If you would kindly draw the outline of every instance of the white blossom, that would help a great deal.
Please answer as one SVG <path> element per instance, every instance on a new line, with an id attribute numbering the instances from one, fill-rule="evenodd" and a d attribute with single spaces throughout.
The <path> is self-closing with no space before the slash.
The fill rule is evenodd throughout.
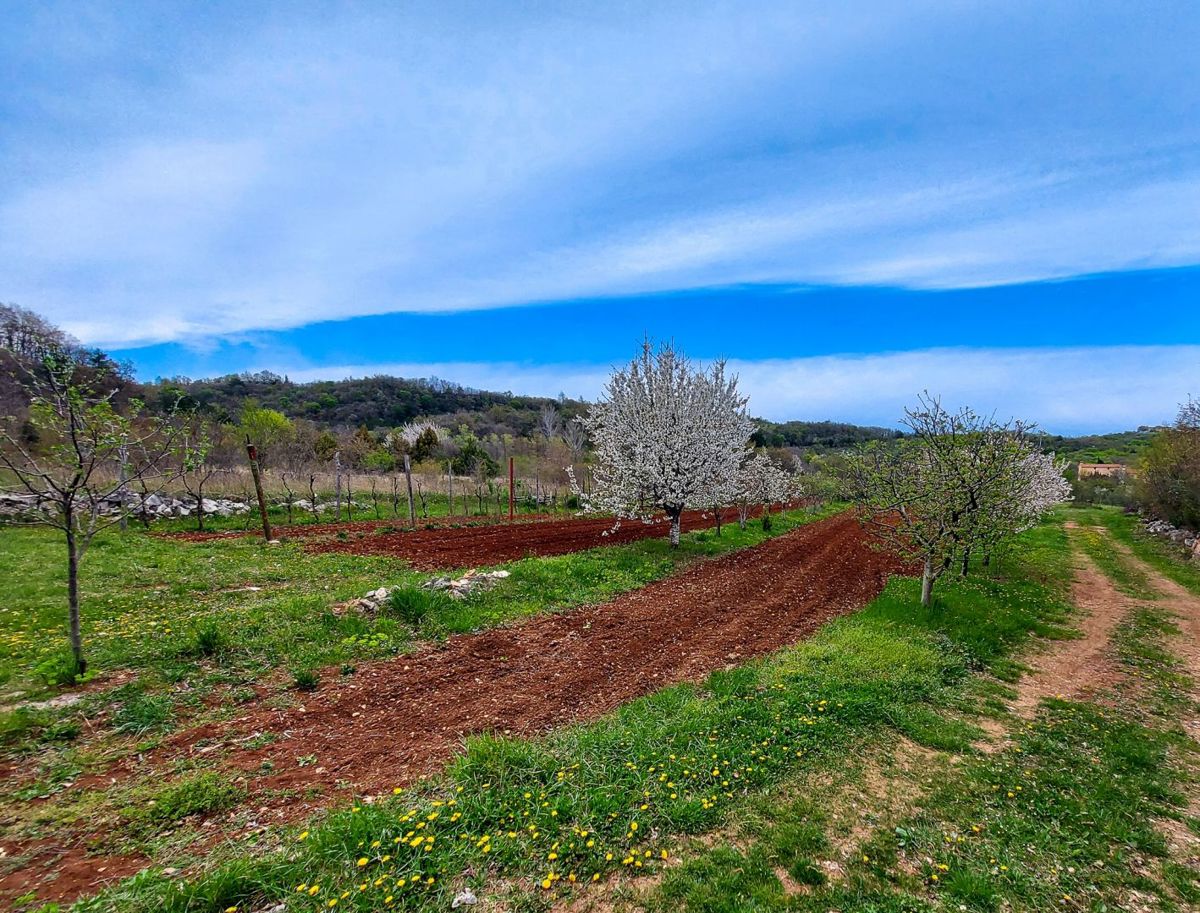
<path id="1" fill-rule="evenodd" d="M 681 513 L 686 508 L 730 503 L 740 466 L 749 453 L 749 441 L 754 428 L 746 410 L 747 399 L 738 392 L 736 377 L 726 377 L 724 362 L 718 361 L 706 370 L 695 370 L 687 358 L 665 344 L 655 352 L 647 342 L 639 357 L 610 377 L 603 397 L 583 420 L 594 444 L 596 460 L 592 490 L 585 494 L 572 479 L 572 487 L 588 511 L 609 512 L 620 518 L 645 518 L 658 509 L 665 512 L 671 523 L 671 545 L 678 545 Z"/>
<path id="2" fill-rule="evenodd" d="M 797 476 L 788 472 L 764 453 L 758 453 L 743 463 L 736 475 L 732 500 L 737 505 L 740 524 L 744 527 L 750 509 L 756 505 L 766 506 L 791 500 L 800 490 L 799 480 Z"/>

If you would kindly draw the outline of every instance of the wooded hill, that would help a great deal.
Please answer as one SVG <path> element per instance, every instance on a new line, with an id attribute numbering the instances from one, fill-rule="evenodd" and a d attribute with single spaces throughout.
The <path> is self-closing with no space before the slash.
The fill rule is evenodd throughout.
<path id="1" fill-rule="evenodd" d="M 179 378 L 160 380 L 146 390 L 151 402 L 166 408 L 182 396 L 184 408 L 198 408 L 219 421 L 235 421 L 246 399 L 256 400 L 260 406 L 278 411 L 291 418 L 304 418 L 323 426 L 346 428 L 391 428 L 421 417 L 435 418 L 448 427 L 466 426 L 481 439 L 493 434 L 531 437 L 536 434 L 541 408 L 552 403 L 565 421 L 585 412 L 588 404 L 582 401 L 563 397 L 554 399 L 478 390 L 436 378 L 407 379 L 383 375 L 335 381 L 295 382 L 269 371 L 198 380 Z M 777 423 L 759 419 L 756 441 L 760 446 L 817 449 L 841 449 L 863 441 L 897 437 L 896 430 L 829 421 Z"/>

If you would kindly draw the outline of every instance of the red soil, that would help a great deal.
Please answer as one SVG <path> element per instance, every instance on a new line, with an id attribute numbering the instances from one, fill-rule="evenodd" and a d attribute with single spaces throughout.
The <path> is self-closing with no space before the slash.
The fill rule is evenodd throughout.
<path id="1" fill-rule="evenodd" d="M 277 525 L 272 527 L 273 535 L 282 538 L 309 538 L 335 535 L 339 533 L 355 534 L 362 533 L 372 533 L 380 529 L 394 530 L 407 525 L 407 517 L 400 518 Z M 261 537 L 261 525 L 253 525 L 258 522 L 256 513 L 250 528 L 244 530 L 194 531 L 180 531 L 159 533 L 162 537 L 195 542 L 244 537 Z M 429 518 L 418 518 L 418 527 L 430 525 L 440 528 L 466 523 L 473 527 L 487 525 L 506 524 L 510 522 L 506 516 L 484 516 L 466 518 L 441 516 Z M 522 514 L 515 518 L 517 523 L 538 522 L 552 518 L 546 514 Z"/>
<path id="2" fill-rule="evenodd" d="M 361 666 L 353 677 L 306 698 L 302 707 L 276 710 L 261 707 L 247 717 L 187 734 L 188 743 L 203 738 L 230 740 L 259 730 L 281 733 L 283 738 L 257 751 L 238 751 L 236 764 L 249 773 L 270 757 L 278 769 L 254 782 L 258 789 L 294 789 L 318 784 L 331 793 L 341 781 L 363 794 L 392 788 L 440 766 L 459 748 L 464 735 L 489 731 L 528 735 L 601 715 L 631 700 L 674 683 L 699 680 L 715 669 L 759 657 L 803 638 L 832 617 L 857 609 L 880 592 L 888 576 L 902 569 L 895 559 L 869 547 L 857 522 L 847 514 L 797 529 L 761 545 L 700 563 L 677 575 L 620 596 L 609 603 L 558 614 L 535 617 L 514 625 L 451 638 L 445 644 L 397 659 Z M 317 763 L 301 767 L 289 761 L 316 754 Z"/>
<path id="3" fill-rule="evenodd" d="M 491 565 L 533 556 L 553 556 L 609 545 L 621 544 L 652 537 L 666 538 L 670 524 L 660 516 L 651 522 L 624 519 L 618 526 L 612 518 L 574 518 L 513 525 L 499 524 L 452 529 L 398 531 L 349 540 L 328 539 L 308 544 L 309 550 L 321 553 L 337 552 L 366 555 L 383 555 L 399 557 L 422 570 Z M 699 510 L 684 512 L 681 528 L 686 531 L 714 526 L 715 515 Z M 728 521 L 735 516 L 734 510 L 726 510 L 724 516 Z"/>
<path id="4" fill-rule="evenodd" d="M 441 767 L 461 746 L 464 736 L 487 731 L 527 736 L 599 716 L 631 700 L 676 683 L 701 680 L 713 670 L 757 658 L 806 637 L 827 620 L 856 610 L 879 593 L 890 575 L 904 570 L 895 558 L 871 548 L 854 517 L 844 514 L 799 528 L 755 547 L 692 565 L 687 570 L 606 603 L 559 614 L 537 616 L 514 625 L 460 636 L 408 656 L 361 665 L 349 679 L 327 669 L 322 689 L 285 710 L 257 705 L 244 717 L 182 731 L 145 762 L 163 768 L 204 740 L 206 753 L 234 747 L 253 733 L 274 732 L 279 739 L 263 748 L 232 751 L 224 761 L 249 783 L 248 806 L 256 808 L 258 823 L 294 819 L 357 794 L 382 793 Z M 90 875 L 69 866 L 56 880 L 37 886 L 42 900 L 68 899 L 90 892 L 100 865 L 112 865 L 107 874 L 126 873 L 130 859 L 91 859 Z M 34 888 L 34 881 L 18 873 L 0 879 L 0 896 Z M 55 859 L 41 858 L 38 867 L 44 874 L 53 870 Z M 502 559 L 476 550 L 480 563 Z M 121 779 L 131 772 L 114 769 L 106 774 Z M 296 759 L 315 755 L 315 762 L 300 766 Z M 82 857 L 62 844 L 59 853 Z M 261 762 L 270 759 L 274 767 L 264 772 Z M 63 844 L 80 843 L 64 835 Z"/>

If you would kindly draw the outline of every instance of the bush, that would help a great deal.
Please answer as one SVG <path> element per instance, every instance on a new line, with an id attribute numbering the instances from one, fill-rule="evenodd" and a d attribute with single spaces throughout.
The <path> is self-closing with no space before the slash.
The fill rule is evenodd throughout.
<path id="1" fill-rule="evenodd" d="M 319 674 L 315 670 L 309 669 L 300 669 L 293 672 L 293 683 L 295 688 L 300 691 L 309 692 L 314 691 L 319 687 L 320 681 Z"/>
<path id="2" fill-rule="evenodd" d="M 768 512 L 764 511 L 761 517 L 761 525 L 763 530 L 768 532 L 771 530 L 773 522 L 772 515 Z"/>
<path id="3" fill-rule="evenodd" d="M 197 656 L 210 657 L 216 655 L 224 651 L 229 646 L 224 633 L 215 620 L 208 620 L 201 624 L 195 631 L 192 648 L 192 652 Z"/>
<path id="4" fill-rule="evenodd" d="M 393 590 L 389 598 L 388 607 L 400 618 L 411 626 L 417 626 L 432 612 L 446 607 L 449 603 L 449 597 L 442 592 L 426 590 L 418 587 L 403 587 Z"/>

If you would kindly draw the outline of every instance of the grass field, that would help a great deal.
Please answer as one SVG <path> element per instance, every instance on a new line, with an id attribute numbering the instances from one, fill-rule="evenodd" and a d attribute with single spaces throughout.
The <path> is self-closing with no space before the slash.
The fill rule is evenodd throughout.
<path id="1" fill-rule="evenodd" d="M 235 538 L 186 543 L 136 531 L 101 535 L 87 554 L 82 572 L 83 636 L 95 672 L 132 668 L 171 683 L 193 675 L 243 681 L 280 669 L 308 669 L 403 652 L 415 641 L 488 626 L 530 614 L 599 601 L 660 578 L 691 561 L 748 546 L 830 513 L 825 510 L 783 512 L 769 534 L 754 522 L 744 530 L 726 523 L 719 538 L 711 531 L 686 534 L 678 551 L 659 538 L 553 558 L 529 559 L 506 565 L 513 575 L 495 589 L 460 602 L 438 601 L 417 628 L 386 614 L 375 619 L 331 613 L 331 607 L 378 587 L 417 583 L 435 575 L 411 571 L 401 560 L 383 557 L 309 554 L 298 540 L 267 548 L 259 540 Z M 45 530 L 0 528 L 0 561 L 9 572 L 0 613 L 0 692 L 36 694 L 46 686 L 37 673 L 38 666 L 62 654 L 65 647 L 65 558 L 60 538 Z M 223 648 L 219 673 L 208 668 L 197 640 L 198 633 L 214 625 L 218 629 Z"/>
<path id="2" fill-rule="evenodd" d="M 589 909 L 589 895 L 606 910 L 736 913 L 743 911 L 1118 910 L 1136 896 L 1144 909 L 1181 910 L 1200 902 L 1200 881 L 1163 837 L 1162 820 L 1200 834 L 1200 821 L 1185 809 L 1196 792 L 1196 747 L 1177 725 L 1182 713 L 1195 713 L 1193 687 L 1170 652 L 1173 623 L 1147 596 L 1145 574 L 1103 548 L 1103 539 L 1063 528 L 1060 520 L 1028 533 L 991 573 L 945 581 L 932 608 L 918 607 L 915 580 L 895 579 L 869 607 L 766 660 L 715 673 L 700 685 L 672 687 L 627 705 L 603 720 L 534 739 L 475 738 L 445 774 L 381 800 L 348 805 L 291 828 L 269 829 L 207 851 L 200 875 L 182 881 L 154 867 L 78 907 L 82 911 L 255 911 L 285 901 L 288 911 L 444 909 L 463 886 L 509 910 Z M 1141 600 L 1113 638 L 1129 682 L 1097 701 L 1049 700 L 1032 719 L 1016 719 L 1004 708 L 1020 681 L 1022 655 L 1032 641 L 1069 637 L 1072 547 L 1094 556 L 1118 585 Z M 173 782 L 115 797 L 126 842 L 182 865 L 190 853 L 175 831 L 188 814 L 216 811 L 238 801 L 237 787 L 194 765 Z M 578 588 L 609 586 L 611 572 L 624 568 L 623 589 L 676 566 L 659 542 L 527 562 L 522 613 L 557 607 Z M 692 558 L 762 534 L 731 529 L 718 541 L 708 533 L 685 536 Z M 1070 511 L 1072 520 L 1101 524 L 1133 542 L 1119 513 Z M 1154 551 L 1162 570 L 1187 577 L 1191 570 Z M 377 559 L 353 559 L 360 574 L 370 574 Z M 254 546 L 221 542 L 234 555 Z M 7 795 L 10 811 L 23 799 Z"/>

